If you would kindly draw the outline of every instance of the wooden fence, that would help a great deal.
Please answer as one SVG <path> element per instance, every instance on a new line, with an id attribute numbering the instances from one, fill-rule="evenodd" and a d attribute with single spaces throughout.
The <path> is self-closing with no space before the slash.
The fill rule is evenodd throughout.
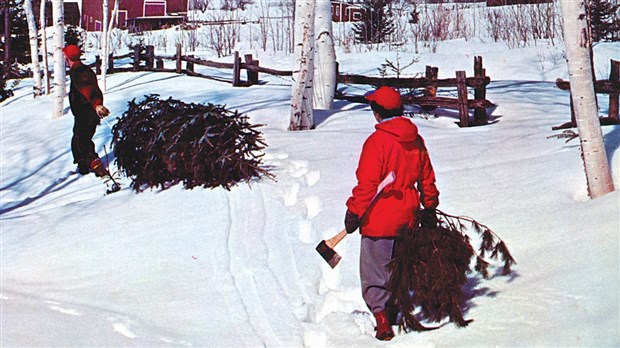
<path id="1" fill-rule="evenodd" d="M 410 94 L 403 95 L 403 103 L 408 104 L 415 104 L 427 109 L 439 107 L 455 109 L 459 111 L 459 126 L 464 127 L 470 126 L 469 113 L 470 108 L 474 110 L 474 125 L 482 125 L 488 123 L 486 109 L 495 105 L 486 99 L 486 86 L 491 82 L 483 67 L 481 56 L 475 56 L 474 61 L 474 77 L 466 77 L 465 71 L 457 71 L 455 78 L 438 79 L 438 68 L 427 66 L 425 76 L 421 78 L 370 77 L 361 75 L 337 74 L 337 82 L 343 84 L 363 84 L 377 87 L 388 86 L 399 88 L 434 90 L 438 88 L 456 87 L 457 93 L 457 98 L 442 97 L 431 93 L 421 96 L 414 96 Z M 259 78 L 259 72 L 279 76 L 292 76 L 292 71 L 284 71 L 261 67 L 258 60 L 253 59 L 252 55 L 245 55 L 243 62 L 238 52 L 234 53 L 233 63 L 224 63 L 205 60 L 191 56 L 182 55 L 182 46 L 177 44 L 177 53 L 173 56 L 158 56 L 154 54 L 154 47 L 135 48 L 134 52 L 121 56 L 110 56 L 108 68 L 108 73 L 135 71 L 147 71 L 181 73 L 191 76 L 206 78 L 229 83 L 236 87 L 249 86 L 260 83 Z M 229 70 L 233 71 L 232 80 L 210 76 L 195 71 L 196 65 Z M 363 96 L 344 95 L 340 93 L 336 93 L 337 98 L 355 102 L 368 103 Z M 114 60 L 132 58 L 132 67 L 114 67 Z M 101 59 L 97 56 L 96 61 L 93 65 L 99 75 L 101 67 Z M 164 60 L 176 61 L 174 69 L 164 67 Z M 473 88 L 474 99 L 468 99 L 468 87 Z M 241 70 L 246 70 L 246 79 L 242 81 Z M 185 69 L 182 67 L 185 61 Z"/>
<path id="2" fill-rule="evenodd" d="M 431 92 L 421 96 L 415 96 L 408 94 L 403 95 L 403 102 L 407 104 L 414 104 L 426 109 L 439 107 L 455 109 L 459 111 L 459 126 L 464 127 L 470 126 L 469 109 L 474 109 L 474 125 L 481 125 L 489 123 L 486 109 L 495 105 L 486 99 L 486 87 L 490 82 L 483 65 L 481 56 L 475 56 L 474 61 L 474 77 L 466 77 L 465 71 L 457 71 L 455 78 L 438 79 L 438 67 L 426 66 L 425 77 L 421 78 L 392 78 L 370 77 L 359 75 L 338 75 L 338 83 L 353 84 L 365 84 L 377 87 L 384 86 L 390 86 L 396 88 L 423 89 Z M 456 87 L 457 91 L 457 98 L 444 97 L 438 96 L 434 92 L 437 88 Z M 338 98 L 365 103 L 363 96 L 352 96 L 338 95 Z M 473 88 L 474 99 L 468 99 L 468 87 Z"/>
<path id="3" fill-rule="evenodd" d="M 594 81 L 594 85 L 595 93 L 602 94 L 609 94 L 609 111 L 607 117 L 600 117 L 600 121 L 601 125 L 615 125 L 620 124 L 619 110 L 620 98 L 620 61 L 610 60 L 611 68 L 610 75 L 608 80 L 598 80 Z M 571 121 L 556 127 L 552 127 L 553 130 L 563 129 L 576 127 L 576 120 L 573 105 L 573 99 L 571 94 L 570 99 Z M 556 86 L 561 89 L 570 91 L 570 82 L 560 79 L 556 79 Z"/>
<path id="4" fill-rule="evenodd" d="M 200 59 L 191 55 L 187 56 L 182 54 L 182 49 L 181 45 L 177 45 L 177 53 L 173 56 L 162 56 L 154 55 L 154 46 L 147 46 L 143 48 L 136 47 L 133 53 L 120 56 L 110 56 L 107 73 L 138 71 L 170 72 L 211 79 L 229 83 L 236 87 L 249 86 L 260 83 L 258 76 L 258 72 L 281 76 L 292 76 L 292 71 L 282 71 L 258 66 L 260 61 L 253 59 L 252 54 L 244 55 L 245 62 L 242 62 L 238 52 L 234 53 L 233 63 L 224 63 Z M 195 71 L 195 65 L 215 68 L 233 70 L 233 75 L 232 80 L 205 75 Z M 132 67 L 114 68 L 114 61 L 124 58 L 132 58 Z M 96 61 L 91 66 L 95 67 L 98 75 L 101 71 L 101 60 L 99 56 L 96 56 Z M 163 62 L 167 60 L 176 62 L 175 68 L 165 68 Z M 245 81 L 241 79 L 241 69 L 247 70 L 247 78 Z M 185 68 L 182 67 L 185 62 Z"/>

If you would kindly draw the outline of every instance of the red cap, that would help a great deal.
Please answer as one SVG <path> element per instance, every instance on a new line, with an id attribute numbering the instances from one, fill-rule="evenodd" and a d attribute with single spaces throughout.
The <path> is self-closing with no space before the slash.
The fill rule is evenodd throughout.
<path id="1" fill-rule="evenodd" d="M 62 50 L 66 57 L 71 60 L 78 60 L 80 57 L 82 53 L 80 48 L 76 45 L 66 45 Z"/>
<path id="2" fill-rule="evenodd" d="M 388 110 L 398 109 L 402 106 L 401 99 L 399 92 L 392 88 L 387 86 L 383 86 L 378 89 L 364 98 L 370 101 L 375 101 L 379 105 L 385 109 Z"/>

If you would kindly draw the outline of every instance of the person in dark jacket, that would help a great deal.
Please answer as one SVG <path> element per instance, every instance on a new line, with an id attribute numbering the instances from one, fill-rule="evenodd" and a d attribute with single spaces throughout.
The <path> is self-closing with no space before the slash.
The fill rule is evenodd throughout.
<path id="1" fill-rule="evenodd" d="M 97 78 L 94 72 L 87 66 L 82 63 L 80 59 L 82 53 L 80 48 L 76 45 L 68 45 L 62 49 L 70 69 L 70 76 L 71 82 L 69 96 L 70 107 L 75 119 L 73 130 L 73 136 L 71 142 L 71 146 L 74 162 L 77 164 L 79 173 L 84 175 L 93 172 L 99 177 L 107 175 L 107 171 L 103 166 L 99 157 L 95 150 L 95 145 L 92 140 L 101 118 L 109 115 L 109 111 L 103 104 L 103 95 L 97 84 Z"/>
<path id="2" fill-rule="evenodd" d="M 396 313 L 390 313 L 390 294 L 386 288 L 390 275 L 387 265 L 391 261 L 395 238 L 402 226 L 413 227 L 420 215 L 421 204 L 425 209 L 423 213 L 434 217 L 434 210 L 439 204 L 439 193 L 435 184 L 435 174 L 423 138 L 419 135 L 416 125 L 403 116 L 403 110 L 400 93 L 385 85 L 366 97 L 371 103 L 371 108 L 378 123 L 375 132 L 368 137 L 363 146 L 356 174 L 358 184 L 352 189 L 352 195 L 346 202 L 347 210 L 345 218 L 345 227 L 348 233 L 352 233 L 359 228 L 362 236 L 360 254 L 360 275 L 364 300 L 376 319 L 376 338 L 383 340 L 390 340 L 395 336 L 391 326 Z M 372 201 L 378 186 L 390 172 L 395 172 L 395 181 L 390 184 Z"/>

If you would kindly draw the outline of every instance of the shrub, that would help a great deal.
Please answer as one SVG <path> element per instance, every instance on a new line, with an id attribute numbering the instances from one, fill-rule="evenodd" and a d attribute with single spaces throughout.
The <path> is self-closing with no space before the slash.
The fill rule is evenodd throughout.
<path id="1" fill-rule="evenodd" d="M 249 182 L 252 178 L 271 177 L 266 169 L 261 168 L 262 156 L 259 152 L 266 147 L 261 133 L 255 129 L 263 125 L 249 125 L 247 116 L 227 110 L 222 106 L 210 104 L 189 104 L 170 98 L 166 100 L 159 99 L 157 94 L 146 95 L 143 101 L 136 103 L 135 99 L 129 102 L 129 107 L 113 128 L 113 146 L 119 170 L 132 178 L 132 188 L 138 192 L 147 187 L 155 187 L 159 186 L 163 189 L 182 181 L 185 188 L 190 189 L 197 186 L 212 187 L 222 186 L 227 189 L 241 181 Z"/>

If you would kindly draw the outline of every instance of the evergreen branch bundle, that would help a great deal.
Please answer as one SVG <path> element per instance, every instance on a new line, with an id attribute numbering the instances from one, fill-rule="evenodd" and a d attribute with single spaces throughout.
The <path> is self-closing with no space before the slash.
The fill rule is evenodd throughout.
<path id="1" fill-rule="evenodd" d="M 185 187 L 190 189 L 197 186 L 210 187 L 222 186 L 227 189 L 242 180 L 249 182 L 252 178 L 271 175 L 267 170 L 261 167 L 262 155 L 260 151 L 266 147 L 261 134 L 256 128 L 261 126 L 248 124 L 248 117 L 213 104 L 189 104 L 170 98 L 166 100 L 159 99 L 157 94 L 146 95 L 144 100 L 138 103 L 133 100 L 129 103 L 129 107 L 113 128 L 113 142 L 118 168 L 132 179 L 132 188 L 140 192 L 145 186 L 166 188 L 182 181 Z"/>
<path id="2" fill-rule="evenodd" d="M 465 327 L 473 320 L 464 319 L 461 307 L 465 300 L 462 288 L 467 282 L 467 275 L 472 272 L 471 268 L 472 260 L 476 259 L 474 269 L 487 280 L 489 276 L 488 270 L 489 262 L 484 259 L 487 253 L 492 260 L 501 257 L 504 264 L 502 273 L 505 275 L 511 272 L 510 268 L 515 262 L 506 245 L 491 229 L 469 217 L 455 216 L 436 210 L 438 224 L 434 226 L 420 223 L 414 227 L 401 229 L 394 248 L 394 255 L 389 265 L 392 274 L 388 286 L 394 300 L 404 317 L 399 326 L 406 331 L 420 331 L 432 329 L 421 324 L 414 314 L 416 307 L 420 309 L 420 316 L 431 321 L 438 322 L 447 317 L 458 326 Z M 467 234 L 470 228 L 480 235 L 482 241 L 477 252 L 473 247 Z"/>

